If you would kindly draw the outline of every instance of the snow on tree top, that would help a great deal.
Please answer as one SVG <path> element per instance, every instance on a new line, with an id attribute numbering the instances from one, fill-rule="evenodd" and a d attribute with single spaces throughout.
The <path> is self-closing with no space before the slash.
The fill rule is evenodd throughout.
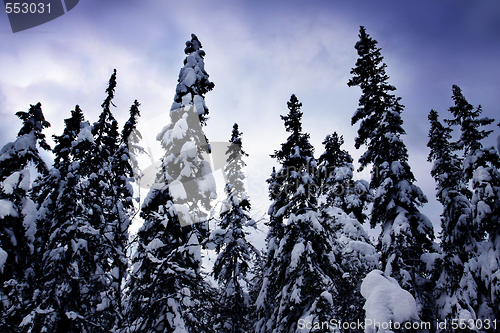
<path id="1" fill-rule="evenodd" d="M 12 216 L 14 217 L 18 216 L 17 212 L 14 207 L 12 202 L 8 200 L 2 199 L 0 199 L 0 218 L 2 219 L 6 217 L 7 216 Z"/>
<path id="2" fill-rule="evenodd" d="M 195 34 L 191 34 L 191 41 L 187 41 L 186 43 L 186 47 L 183 51 L 187 54 L 189 54 L 202 48 L 202 46 L 198 38 Z"/>

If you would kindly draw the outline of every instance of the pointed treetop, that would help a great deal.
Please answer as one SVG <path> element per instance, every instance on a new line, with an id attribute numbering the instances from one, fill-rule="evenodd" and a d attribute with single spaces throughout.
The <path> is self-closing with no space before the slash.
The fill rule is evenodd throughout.
<path id="1" fill-rule="evenodd" d="M 467 100 L 463 94 L 461 88 L 456 85 L 452 85 L 452 98 L 455 104 L 455 105 L 449 108 L 449 110 L 455 117 L 455 119 L 446 121 L 452 125 L 457 125 L 461 124 L 461 121 L 471 113 L 474 108 Z"/>
<path id="2" fill-rule="evenodd" d="M 382 84 L 387 91 L 396 90 L 393 86 L 387 84 L 386 82 L 389 78 L 385 71 L 386 65 L 383 61 L 383 57 L 381 54 L 381 48 L 377 47 L 378 42 L 366 33 L 365 27 L 361 26 L 359 36 L 360 40 L 356 42 L 355 46 L 354 46 L 357 51 L 359 57 L 356 63 L 356 67 L 349 72 L 355 76 L 348 81 L 348 86 L 352 86 L 359 85 L 362 89 L 366 89 L 366 86 L 370 84 Z"/>
<path id="3" fill-rule="evenodd" d="M 339 167 L 344 165 L 347 163 L 352 163 L 353 159 L 347 151 L 342 149 L 342 145 L 344 144 L 344 140 L 342 135 L 339 137 L 335 131 L 332 135 L 327 135 L 322 143 L 325 147 L 325 151 L 319 158 L 320 163 L 324 161 L 327 162 L 329 167 Z"/>
<path id="4" fill-rule="evenodd" d="M 460 89 L 457 85 L 453 85 L 452 88 L 453 95 L 452 95 L 455 105 L 449 108 L 449 110 L 455 118 L 454 119 L 444 120 L 450 125 L 461 125 L 461 136 L 459 141 L 453 143 L 455 150 L 464 149 L 464 156 L 477 150 L 483 148 L 481 141 L 492 133 L 492 130 L 480 130 L 482 126 L 490 125 L 495 120 L 486 117 L 480 118 L 482 111 L 481 105 L 475 108 L 467 100 Z"/>
<path id="5" fill-rule="evenodd" d="M 92 134 L 95 138 L 96 148 L 100 150 L 102 149 L 101 145 L 105 146 L 107 150 L 109 150 L 111 155 L 115 148 L 119 135 L 117 122 L 112 113 L 110 107 L 111 105 L 115 106 L 112 101 L 114 97 L 116 85 L 116 70 L 115 68 L 108 82 L 108 86 L 106 90 L 107 95 L 102 105 L 103 110 L 99 116 L 99 120 L 93 124 L 92 130 Z"/>
<path id="6" fill-rule="evenodd" d="M 129 118 L 125 124 L 122 131 L 121 136 L 122 141 L 126 144 L 128 144 L 129 140 L 133 138 L 129 136 L 134 133 L 134 136 L 137 136 L 137 140 L 143 138 L 139 132 L 134 132 L 135 129 L 137 124 L 137 120 L 140 115 L 139 107 L 141 104 L 136 100 L 135 100 L 130 109 L 129 114 Z"/>
<path id="7" fill-rule="evenodd" d="M 281 118 L 285 123 L 285 127 L 287 132 L 298 133 L 302 131 L 302 126 L 301 121 L 303 113 L 300 110 L 302 105 L 294 94 L 292 94 L 290 100 L 287 104 L 289 111 L 288 115 L 284 116 L 281 116 Z"/>
<path id="8" fill-rule="evenodd" d="M 117 72 L 115 68 L 110 78 L 108 84 L 108 86 L 106 90 L 107 96 L 105 100 L 102 105 L 101 105 L 103 109 L 108 110 L 109 110 L 110 105 L 116 106 L 111 102 L 114 97 L 116 85 L 116 76 Z"/>
<path id="9" fill-rule="evenodd" d="M 307 155 L 313 156 L 314 148 L 308 141 L 309 137 L 309 133 L 302 133 L 302 118 L 303 114 L 301 110 L 302 105 L 294 94 L 292 95 L 289 102 L 287 102 L 289 111 L 287 115 L 283 116 L 283 115 L 280 116 L 284 123 L 286 131 L 291 133 L 286 142 L 281 144 L 281 150 L 277 151 L 270 155 L 271 157 L 276 159 L 281 162 L 289 158 L 290 155 L 295 153 L 297 148 L 303 151 Z"/>
<path id="10" fill-rule="evenodd" d="M 37 140 L 38 140 L 41 147 L 46 150 L 50 150 L 51 149 L 45 140 L 45 135 L 41 133 L 42 129 L 47 128 L 51 126 L 49 122 L 45 120 L 41 107 L 41 103 L 39 102 L 35 105 L 30 105 L 30 108 L 28 112 L 20 111 L 15 114 L 23 121 L 23 125 L 18 134 L 18 138 L 33 131 Z"/>
<path id="11" fill-rule="evenodd" d="M 191 34 L 191 40 L 186 42 L 186 46 L 184 50 L 184 51 L 187 55 L 193 52 L 200 50 L 202 47 L 202 45 L 198 38 L 195 34 Z M 201 54 L 200 54 L 201 56 L 203 55 Z"/>
<path id="12" fill-rule="evenodd" d="M 239 131 L 239 127 L 237 123 L 236 122 L 233 126 L 232 135 L 230 140 L 228 141 L 233 145 L 235 145 L 240 155 L 247 156 L 248 156 L 248 154 L 242 150 L 242 143 L 241 136 L 243 133 Z M 231 145 L 228 150 L 228 153 L 231 149 Z"/>
<path id="13" fill-rule="evenodd" d="M 84 116 L 82 111 L 79 105 L 76 105 L 74 110 L 71 111 L 71 117 L 64 120 L 65 128 L 62 135 L 58 136 L 54 135 L 52 136 L 56 144 L 53 150 L 55 157 L 55 161 L 54 165 L 57 166 L 63 161 L 66 163 L 70 163 L 70 158 L 71 148 L 72 143 L 77 137 L 80 131 L 81 125 L 84 120 Z"/>
<path id="14" fill-rule="evenodd" d="M 370 50 L 377 50 L 379 51 L 381 49 L 375 49 L 376 44 L 378 44 L 378 42 L 372 38 L 371 38 L 369 34 L 366 33 L 366 29 L 364 26 L 360 26 L 360 31 L 358 37 L 359 35 L 360 40 L 355 44 L 355 48 L 358 52 L 358 56 L 363 56 L 369 54 Z"/>
<path id="15" fill-rule="evenodd" d="M 429 141 L 427 145 L 431 150 L 427 160 L 431 162 L 436 159 L 440 158 L 440 155 L 443 151 L 449 153 L 450 151 L 448 142 L 452 136 L 452 129 L 443 125 L 439 120 L 438 112 L 432 109 L 428 116 L 431 126 L 429 133 Z"/>

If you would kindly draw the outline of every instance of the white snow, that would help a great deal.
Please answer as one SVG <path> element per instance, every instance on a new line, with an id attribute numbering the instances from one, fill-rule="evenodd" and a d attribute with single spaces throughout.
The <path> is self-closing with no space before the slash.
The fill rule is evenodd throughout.
<path id="1" fill-rule="evenodd" d="M 0 272 L 4 273 L 3 272 L 4 268 L 4 265 L 6 261 L 8 256 L 7 252 L 0 248 Z"/>
<path id="2" fill-rule="evenodd" d="M 408 219 L 406 216 L 407 211 L 401 208 L 398 213 L 398 214 L 394 220 L 392 228 L 395 236 L 399 236 L 401 233 L 405 234 L 410 231 L 410 227 Z"/>
<path id="3" fill-rule="evenodd" d="M 343 180 L 352 178 L 353 174 L 353 169 L 352 165 L 348 166 L 344 166 L 335 168 L 334 173 L 335 176 L 334 177 L 335 181 L 341 182 Z"/>
<path id="4" fill-rule="evenodd" d="M 198 181 L 198 186 L 200 193 L 204 193 L 208 192 L 212 194 L 212 198 L 215 199 L 216 189 L 216 184 L 214 176 L 213 176 L 210 164 L 206 161 L 202 161 L 202 173 L 204 176 L 200 179 Z"/>
<path id="5" fill-rule="evenodd" d="M 8 200 L 2 199 L 0 199 L 0 218 L 2 219 L 7 216 L 11 216 L 16 217 L 18 216 L 17 212 L 14 207 L 12 202 Z"/>
<path id="6" fill-rule="evenodd" d="M 179 200 L 184 200 L 188 197 L 187 196 L 184 186 L 180 181 L 176 180 L 174 180 L 169 186 L 170 194 L 171 194 L 174 201 Z"/>
<path id="7" fill-rule="evenodd" d="M 73 320 L 80 319 L 85 319 L 82 316 L 73 311 L 70 311 L 65 313 L 68 318 L 69 319 Z"/>
<path id="8" fill-rule="evenodd" d="M 156 238 L 152 240 L 147 246 L 148 251 L 152 252 L 159 248 L 164 247 L 165 245 L 160 239 Z"/>
<path id="9" fill-rule="evenodd" d="M 202 262 L 201 251 L 201 250 L 198 239 L 195 233 L 192 233 L 186 245 L 187 249 L 187 252 L 192 256 L 194 260 L 200 263 Z"/>
<path id="10" fill-rule="evenodd" d="M 16 188 L 19 180 L 20 173 L 18 172 L 14 172 L 6 178 L 1 184 L 3 188 L 4 193 L 8 195 L 11 195 L 13 192 L 14 188 Z"/>
<path id="11" fill-rule="evenodd" d="M 325 298 L 329 303 L 329 304 L 333 306 L 334 304 L 334 302 L 332 294 L 327 291 L 325 291 L 319 296 Z"/>
<path id="12" fill-rule="evenodd" d="M 35 238 L 36 228 L 36 223 L 37 213 L 36 206 L 32 200 L 28 198 L 24 198 L 23 201 L 22 214 L 24 215 L 23 222 L 23 226 L 25 230 L 25 234 L 28 239 L 33 242 Z"/>
<path id="13" fill-rule="evenodd" d="M 192 141 L 188 141 L 182 146 L 180 154 L 180 157 L 184 159 L 192 159 L 196 157 L 197 155 L 197 149 L 196 144 Z"/>
<path id="14" fill-rule="evenodd" d="M 374 246 L 365 242 L 352 240 L 346 245 L 346 253 L 356 252 L 357 253 L 374 267 L 378 264 L 379 256 Z"/>
<path id="15" fill-rule="evenodd" d="M 7 159 L 11 157 L 11 155 L 10 155 L 13 150 L 14 144 L 14 142 L 9 142 L 3 146 L 0 151 L 0 162 Z"/>
<path id="16" fill-rule="evenodd" d="M 178 120 L 174 125 L 171 130 L 167 130 L 161 138 L 162 138 L 162 142 L 165 144 L 169 142 L 174 139 L 182 139 L 186 134 L 186 132 L 188 128 L 187 122 L 184 115 L 184 117 Z"/>
<path id="17" fill-rule="evenodd" d="M 303 243 L 302 242 L 298 242 L 300 243 L 295 244 L 293 249 L 292 251 L 290 264 L 288 268 L 289 269 L 295 269 L 301 256 L 304 251 L 305 247 Z"/>
<path id="18" fill-rule="evenodd" d="M 97 304 L 96 309 L 96 311 L 102 311 L 109 307 L 111 302 L 110 301 L 110 300 L 105 293 L 106 292 L 102 292 L 101 295 L 102 299 L 101 303 Z"/>
<path id="19" fill-rule="evenodd" d="M 193 222 L 189 213 L 189 207 L 186 205 L 179 204 L 175 204 L 173 205 L 179 219 L 181 226 L 185 226 L 193 224 Z"/>
<path id="20" fill-rule="evenodd" d="M 412 295 L 407 291 L 401 288 L 395 279 L 387 276 L 380 270 L 373 270 L 364 279 L 361 286 L 361 293 L 366 300 L 364 307 L 366 314 L 366 322 L 365 333 L 388 332 L 392 331 L 383 329 L 391 322 L 394 323 L 396 322 L 401 324 L 404 322 L 418 319 L 416 302 Z"/>
<path id="21" fill-rule="evenodd" d="M 198 115 L 200 115 L 204 114 L 205 110 L 205 103 L 202 97 L 198 95 L 195 95 L 193 99 L 193 102 Z"/>
<path id="22" fill-rule="evenodd" d="M 25 150 L 31 149 L 35 150 L 36 148 L 36 140 L 35 136 L 31 133 L 29 133 L 17 138 L 14 144 L 14 150 L 20 151 Z"/>
<path id="23" fill-rule="evenodd" d="M 196 81 L 196 75 L 193 68 L 184 68 L 183 70 L 184 78 L 182 81 L 182 83 L 186 85 L 187 87 L 191 87 Z"/>
<path id="24" fill-rule="evenodd" d="M 76 141 L 72 143 L 73 147 L 82 141 L 94 142 L 94 138 L 91 132 L 91 127 L 88 121 L 81 123 L 81 128 Z"/>
<path id="25" fill-rule="evenodd" d="M 474 172 L 473 178 L 473 182 L 475 183 L 484 182 L 490 182 L 491 180 L 491 175 L 488 169 L 490 169 L 482 166 L 479 166 Z"/>
<path id="26" fill-rule="evenodd" d="M 87 246 L 88 244 L 86 240 L 82 239 L 78 239 L 74 240 L 72 238 L 71 243 L 71 244 L 73 252 L 78 252 L 78 250 L 83 249 L 87 250 Z"/>
<path id="27" fill-rule="evenodd" d="M 393 174 L 398 176 L 404 172 L 404 168 L 400 161 L 393 161 L 391 164 L 391 170 Z"/>
<path id="28" fill-rule="evenodd" d="M 188 106 L 190 103 L 191 105 L 192 97 L 191 93 L 188 93 L 182 97 L 182 105 L 184 106 Z"/>
<path id="29" fill-rule="evenodd" d="M 19 325 L 21 327 L 23 327 L 30 324 L 33 320 L 34 318 L 34 314 L 32 313 L 30 313 L 24 317 L 22 321 Z"/>
<path id="30" fill-rule="evenodd" d="M 425 253 L 421 255 L 421 260 L 426 264 L 426 268 L 428 271 L 432 271 L 434 268 L 435 263 L 437 259 L 441 257 L 441 254 L 437 253 Z"/>
<path id="31" fill-rule="evenodd" d="M 29 169 L 25 169 L 20 171 L 21 176 L 22 176 L 18 186 L 19 186 L 19 188 L 25 191 L 27 191 L 30 189 L 31 185 L 30 177 L 31 175 Z"/>

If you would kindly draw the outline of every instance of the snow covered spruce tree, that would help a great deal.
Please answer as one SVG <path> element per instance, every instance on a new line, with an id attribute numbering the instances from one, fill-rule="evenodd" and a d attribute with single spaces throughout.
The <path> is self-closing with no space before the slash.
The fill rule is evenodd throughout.
<path id="1" fill-rule="evenodd" d="M 246 238 L 247 232 L 243 229 L 248 225 L 255 225 L 249 214 L 251 206 L 244 188 L 244 175 L 242 170 L 246 165 L 243 160 L 243 156 L 248 156 L 242 149 L 241 133 L 237 124 L 234 124 L 229 146 L 226 152 L 227 164 L 224 170 L 227 177 L 227 182 L 225 188 L 227 199 L 223 201 L 218 224 L 220 228 L 212 233 L 211 239 L 217 246 L 218 256 L 214 264 L 213 273 L 214 277 L 218 282 L 221 289 L 221 297 L 219 301 L 218 332 L 245 333 L 252 330 L 252 324 L 250 318 L 252 308 L 248 291 L 250 282 L 248 274 L 252 258 L 258 257 L 258 251 L 249 242 Z"/>
<path id="2" fill-rule="evenodd" d="M 103 233 L 107 249 L 107 260 L 111 262 L 106 272 L 107 278 L 107 287 L 106 296 L 101 303 L 103 306 L 99 310 L 111 312 L 109 325 L 114 330 L 119 330 L 127 326 L 125 306 L 122 301 L 123 297 L 123 284 L 126 278 L 129 262 L 127 255 L 129 244 L 129 237 L 128 228 L 136 212 L 134 192 L 132 185 L 137 169 L 136 154 L 143 152 L 142 148 L 137 145 L 139 139 L 135 130 L 140 113 L 139 108 L 140 104 L 136 99 L 130 108 L 129 117 L 122 130 L 117 148 L 110 158 L 110 177 L 108 201 L 109 216 Z"/>
<path id="3" fill-rule="evenodd" d="M 33 188 L 33 195 L 36 200 L 38 209 L 37 224 L 37 230 L 35 242 L 37 251 L 36 255 L 37 261 L 36 269 L 37 275 L 37 296 L 34 300 L 35 308 L 26 319 L 23 324 L 23 329 L 27 331 L 31 330 L 41 332 L 59 331 L 72 332 L 83 331 L 83 327 L 69 319 L 65 313 L 69 312 L 80 313 L 82 299 L 78 280 L 80 276 L 80 269 L 83 258 L 77 258 L 78 246 L 84 243 L 86 237 L 80 233 L 77 227 L 78 223 L 86 225 L 83 215 L 83 209 L 80 198 L 81 194 L 76 188 L 80 180 L 79 169 L 79 163 L 86 154 L 93 141 L 85 140 L 91 136 L 89 122 L 83 123 L 84 117 L 78 104 L 71 113 L 71 117 L 65 120 L 65 128 L 62 135 L 53 137 L 56 144 L 53 151 L 55 155 L 55 162 L 48 175 L 38 180 Z M 86 135 L 79 137 L 81 127 Z"/>
<path id="4" fill-rule="evenodd" d="M 121 285 L 128 263 L 125 252 L 128 241 L 128 235 L 127 230 L 133 209 L 132 202 L 133 191 L 129 183 L 131 177 L 130 166 L 130 158 L 128 152 L 128 137 L 120 137 L 118 123 L 111 112 L 116 86 L 116 69 L 109 80 L 106 90 L 107 95 L 101 106 L 102 111 L 97 122 L 93 124 L 91 130 L 94 141 L 88 156 L 82 164 L 86 173 L 81 185 L 83 195 L 82 203 L 86 209 L 85 217 L 92 228 L 98 231 L 94 240 L 88 244 L 94 260 L 94 271 L 89 282 L 89 290 L 88 294 L 91 305 L 90 314 L 86 319 L 99 327 L 109 330 L 114 329 L 122 325 Z M 136 101 L 132 107 L 134 122 L 138 114 L 138 104 Z"/>
<path id="5" fill-rule="evenodd" d="M 270 218 L 266 224 L 268 228 L 266 239 L 266 247 L 261 254 L 262 258 L 261 267 L 255 267 L 257 273 L 252 286 L 252 292 L 256 297 L 256 301 L 252 318 L 255 323 L 255 330 L 260 333 L 268 332 L 275 321 L 275 315 L 272 311 L 274 306 L 275 298 L 278 292 L 277 276 L 273 274 L 273 270 L 275 262 L 274 258 L 284 233 L 284 228 L 283 215 Z M 265 181 L 269 184 L 269 198 L 274 201 L 275 197 L 272 193 L 279 193 L 282 182 L 276 178 L 276 168 L 273 166 L 270 178 Z M 272 203 L 268 213 L 270 215 L 273 205 Z"/>
<path id="6" fill-rule="evenodd" d="M 201 264 L 200 239 L 201 233 L 206 231 L 204 226 L 206 217 L 203 209 L 208 209 L 214 194 L 213 178 L 210 172 L 210 166 L 202 157 L 208 150 L 208 144 L 201 127 L 206 123 L 208 112 L 204 99 L 206 92 L 210 91 L 214 86 L 204 68 L 203 58 L 205 54 L 197 37 L 193 33 L 191 40 L 186 42 L 184 66 L 180 71 L 176 94 L 170 112 L 171 123 L 163 128 L 157 137 L 165 150 L 161 171 L 157 174 L 155 182 L 144 202 L 141 213 L 144 223 L 138 233 L 137 248 L 132 260 L 132 267 L 127 285 L 127 315 L 130 321 L 129 332 L 211 332 L 210 298 L 212 293 L 200 272 Z"/>
<path id="7" fill-rule="evenodd" d="M 71 117 L 64 120 L 65 126 L 63 134 L 59 136 L 53 135 L 53 139 L 56 144 L 52 151 L 55 156 L 53 165 L 48 174 L 37 179 L 33 185 L 32 194 L 32 198 L 36 204 L 38 212 L 37 221 L 37 229 L 35 243 L 36 250 L 38 255 L 42 254 L 46 246 L 50 240 L 50 230 L 52 223 L 52 218 L 47 218 L 47 214 L 51 214 L 55 208 L 56 200 L 59 195 L 61 182 L 65 179 L 69 171 L 69 168 L 72 162 L 72 144 L 76 139 L 80 131 L 81 124 L 84 120 L 84 116 L 80 108 L 77 104 L 71 112 Z M 44 260 L 40 257 L 37 264 L 39 264 Z"/>
<path id="8" fill-rule="evenodd" d="M 336 314 L 336 291 L 334 286 L 338 285 L 343 274 L 336 260 L 331 230 L 322 225 L 318 210 L 317 194 L 318 182 L 315 173 L 317 167 L 313 153 L 314 149 L 309 142 L 309 135 L 302 132 L 301 117 L 302 119 L 301 104 L 294 94 L 288 103 L 289 114 L 280 117 L 284 120 L 286 131 L 290 133 L 286 143 L 272 155 L 282 165 L 273 177 L 270 196 L 274 199 L 269 210 L 271 228 L 273 223 L 284 223 L 282 236 L 280 241 L 268 238 L 268 251 L 262 286 L 257 302 L 257 317 L 256 332 L 271 332 L 275 333 L 300 331 L 300 322 L 326 321 Z"/>
<path id="9" fill-rule="evenodd" d="M 0 332 L 19 332 L 19 326 L 24 317 L 30 311 L 35 279 L 34 262 L 34 241 L 36 229 L 36 206 L 29 196 L 31 184 L 29 165 L 33 165 L 41 175 L 47 174 L 48 169 L 45 163 L 39 155 L 38 146 L 46 150 L 50 150 L 42 130 L 50 126 L 43 116 L 40 102 L 35 105 L 31 105 L 28 112 L 19 111 L 15 114 L 24 122 L 15 141 L 7 143 L 0 151 L 0 311 Z"/>
<path id="10" fill-rule="evenodd" d="M 340 208 L 348 215 L 352 213 L 359 222 L 363 223 L 367 216 L 363 211 L 366 206 L 372 199 L 368 182 L 361 180 L 353 181 L 353 170 L 354 172 L 353 160 L 349 153 L 341 148 L 344 142 L 343 137 L 334 132 L 332 135 L 327 135 L 323 143 L 325 146 L 325 150 L 318 160 L 318 174 L 321 182 L 320 193 L 325 199 L 323 206 L 332 206 Z"/>
<path id="11" fill-rule="evenodd" d="M 336 319 L 349 323 L 360 321 L 364 321 L 363 298 L 360 292 L 360 288 L 363 278 L 372 270 L 378 268 L 378 255 L 362 225 L 366 217 L 364 210 L 366 203 L 373 201 L 368 182 L 361 180 L 353 181 L 353 171 L 352 158 L 348 152 L 342 149 L 343 137 L 334 132 L 324 139 L 325 151 L 318 160 L 318 175 L 321 183 L 320 192 L 320 210 L 323 223 L 334 233 L 339 262 L 344 273 L 342 277 L 342 283 L 336 286 L 339 296 L 336 301 L 339 308 Z"/>
<path id="12" fill-rule="evenodd" d="M 360 40 L 354 45 L 359 57 L 356 63 L 356 67 L 351 70 L 352 78 L 348 81 L 348 86 L 359 86 L 362 91 L 358 108 L 351 120 L 352 125 L 361 122 L 354 145 L 358 150 L 363 144 L 368 148 L 359 160 L 361 170 L 370 164 L 372 165 L 371 187 L 375 192 L 370 221 L 372 228 L 379 224 L 382 228 L 378 246 L 380 251 L 383 268 L 388 276 L 393 276 L 403 288 L 411 292 L 416 298 L 421 318 L 431 320 L 433 316 L 432 285 L 422 255 L 435 251 L 433 241 L 434 237 L 432 224 L 417 208 L 427 201 L 420 188 L 413 184 L 415 179 L 408 162 L 408 155 L 406 147 L 401 138 L 405 133 L 401 116 L 404 107 L 400 103 L 400 98 L 390 92 L 397 89 L 388 83 L 389 78 L 385 71 L 386 65 L 375 40 L 367 34 L 365 28 L 361 26 L 359 36 Z"/>
<path id="13" fill-rule="evenodd" d="M 452 144 L 455 149 L 463 152 L 464 156 L 463 167 L 464 182 L 473 190 L 468 193 L 471 200 L 471 217 L 473 228 L 479 231 L 479 236 L 482 241 L 478 246 L 478 250 L 465 266 L 465 272 L 481 279 L 478 283 L 477 294 L 478 302 L 476 312 L 477 318 L 494 320 L 500 320 L 500 312 L 498 308 L 498 303 L 500 299 L 500 279 L 497 274 L 500 266 L 500 244 L 498 235 L 500 231 L 500 175 L 499 171 L 500 159 L 494 147 L 484 148 L 481 141 L 489 136 L 493 131 L 481 129 L 485 126 L 492 124 L 495 120 L 484 117 L 480 118 L 482 112 L 481 105 L 475 108 L 465 99 L 460 88 L 454 84 L 452 88 L 455 105 L 449 109 L 455 118 L 446 121 L 451 125 L 460 126 L 461 133 L 458 141 Z"/>
<path id="14" fill-rule="evenodd" d="M 428 160 L 434 162 L 431 173 L 437 183 L 437 199 L 443 206 L 443 212 L 441 216 L 441 224 L 442 230 L 440 235 L 441 241 L 442 256 L 435 265 L 437 280 L 436 287 L 437 319 L 446 320 L 451 323 L 453 319 L 468 318 L 476 318 L 475 309 L 478 303 L 476 278 L 469 271 L 464 269 L 464 265 L 473 257 L 477 255 L 480 238 L 476 228 L 472 222 L 471 209 L 471 204 L 466 195 L 469 191 L 464 180 L 462 165 L 463 160 L 455 153 L 450 141 L 452 137 L 452 129 L 443 125 L 439 120 L 437 111 L 431 110 L 429 116 L 430 126 L 428 147 L 431 149 Z M 450 333 L 452 331 L 452 327 L 448 327 Z"/>
<path id="15" fill-rule="evenodd" d="M 41 227 L 37 240 L 41 245 L 40 257 L 41 261 L 39 284 L 40 290 L 36 310 L 30 315 L 35 319 L 25 322 L 26 328 L 41 331 L 92 332 L 116 330 L 122 326 L 122 285 L 128 262 L 125 253 L 128 240 L 127 229 L 133 209 L 132 200 L 133 192 L 129 183 L 131 176 L 131 161 L 128 151 L 128 138 L 130 129 L 134 127 L 138 115 L 137 100 L 131 108 L 131 125 L 127 123 L 120 138 L 117 123 L 110 111 L 116 83 L 116 70 L 108 81 L 107 94 L 99 120 L 93 127 L 87 122 L 83 122 L 83 115 L 78 105 L 66 121 L 66 126 L 63 135 L 54 138 L 57 143 L 55 164 L 48 177 L 41 181 L 38 197 L 40 204 L 38 223 Z"/>

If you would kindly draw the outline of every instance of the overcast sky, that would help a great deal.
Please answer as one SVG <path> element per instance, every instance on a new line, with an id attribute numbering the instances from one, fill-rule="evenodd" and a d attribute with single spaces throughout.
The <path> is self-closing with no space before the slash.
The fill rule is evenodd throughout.
<path id="1" fill-rule="evenodd" d="M 114 1 L 81 0 L 75 8 L 60 18 L 29 30 L 12 34 L 6 14 L 0 14 L 0 147 L 14 139 L 22 123 L 14 114 L 40 101 L 46 118 L 53 126 L 44 132 L 49 136 L 62 133 L 64 120 L 78 103 L 91 123 L 97 120 L 108 79 L 113 69 L 117 68 L 117 84 L 114 114 L 122 126 L 133 100 L 138 99 L 141 104 L 141 124 L 147 145 L 160 157 L 154 147 L 156 134 L 169 121 L 168 112 L 173 99 L 178 74 L 184 59 L 184 43 L 195 32 L 206 51 L 205 67 L 216 87 L 205 96 L 211 118 L 205 130 L 210 142 L 228 141 L 232 126 L 237 121 L 243 134 L 243 147 L 250 155 L 247 160 L 248 191 L 257 213 L 267 211 L 267 178 L 275 161 L 268 157 L 288 137 L 279 115 L 287 113 L 286 103 L 294 93 L 303 104 L 303 130 L 310 133 L 317 157 L 324 151 L 321 143 L 326 135 L 336 131 L 346 139 L 345 147 L 357 161 L 363 150 L 353 149 L 357 126 L 350 127 L 350 118 L 357 107 L 360 91 L 359 87 L 348 88 L 347 82 L 357 57 L 354 45 L 358 39 L 359 25 L 365 25 L 368 33 L 379 42 L 390 79 L 406 107 L 402 115 L 407 135 L 403 138 L 409 150 L 410 164 L 420 186 L 430 201 L 422 210 L 438 226 L 441 207 L 435 200 L 435 183 L 429 174 L 431 166 L 427 159 L 428 112 L 433 108 L 439 111 L 442 119 L 448 117 L 447 109 L 452 105 L 451 85 L 458 84 L 471 104 L 482 104 L 485 116 L 500 118 L 498 99 L 500 91 L 500 2 L 496 0 L 346 1 L 261 1 L 134 1 L 130 0 Z M 491 126 L 496 131 L 488 143 L 492 146 L 500 128 Z M 358 176 L 368 179 L 369 173 Z"/>

